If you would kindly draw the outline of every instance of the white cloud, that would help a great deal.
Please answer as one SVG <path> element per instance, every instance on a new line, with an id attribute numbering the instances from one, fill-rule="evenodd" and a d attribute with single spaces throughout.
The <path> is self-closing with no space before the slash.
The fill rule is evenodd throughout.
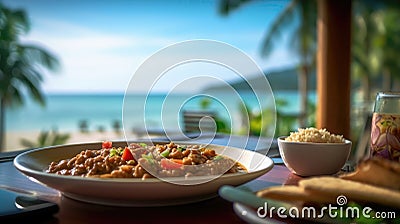
<path id="1" fill-rule="evenodd" d="M 123 92 L 131 76 L 139 65 L 152 53 L 166 45 L 174 42 L 165 38 L 161 38 L 115 34 L 106 33 L 68 23 L 56 21 L 45 21 L 23 41 L 36 42 L 40 39 L 40 44 L 44 46 L 59 57 L 62 66 L 60 74 L 56 76 L 47 76 L 43 87 L 46 92 L 63 92 L 74 91 L 83 92 L 90 91 L 107 92 L 112 91 Z"/>
<path id="2" fill-rule="evenodd" d="M 183 40 L 182 37 L 178 38 L 170 37 L 159 37 L 155 35 L 143 34 L 131 34 L 111 33 L 61 21 L 37 20 L 37 27 L 24 41 L 35 41 L 40 40 L 40 43 L 53 52 L 61 59 L 62 68 L 60 74 L 55 76 L 47 76 L 43 87 L 46 92 L 123 92 L 135 71 L 146 59 L 159 50 L 167 46 Z M 247 53 L 262 69 L 271 69 L 294 64 L 294 59 L 288 55 L 287 51 L 281 50 L 274 51 L 269 58 L 261 58 L 259 52 L 259 44 L 247 44 L 258 35 L 252 34 L 247 35 L 239 35 L 230 39 L 226 39 L 227 43 L 231 40 L 232 45 L 236 43 L 244 43 L 244 46 L 235 46 L 244 48 L 252 45 L 253 49 L 240 49 Z M 137 83 L 137 91 L 146 91 L 145 86 Z M 244 75 L 251 75 L 258 71 L 248 69 Z M 209 81 L 197 84 L 205 86 L 210 85 Z M 143 77 L 141 82 L 146 83 L 146 77 Z M 186 91 L 193 91 L 193 88 L 188 87 Z M 176 82 L 176 78 L 171 78 L 171 82 Z M 204 87 L 196 86 L 196 90 Z M 226 34 L 220 37 L 226 38 Z M 184 87 L 181 91 L 185 91 Z"/>

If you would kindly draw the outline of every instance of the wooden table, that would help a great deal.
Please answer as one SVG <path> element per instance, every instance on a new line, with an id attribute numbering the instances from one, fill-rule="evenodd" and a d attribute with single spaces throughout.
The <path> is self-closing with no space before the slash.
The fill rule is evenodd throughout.
<path id="1" fill-rule="evenodd" d="M 37 222 L 54 223 L 131 223 L 207 223 L 244 223 L 234 212 L 232 207 L 232 203 L 226 201 L 219 197 L 196 203 L 176 206 L 160 207 L 116 207 L 91 204 L 77 201 L 64 197 L 57 191 L 39 184 L 31 180 L 16 170 L 11 161 L 4 161 L 0 163 L 0 187 L 5 187 L 18 191 L 29 193 L 33 193 L 40 198 L 48 200 L 57 203 L 60 209 L 53 217 L 43 217 Z M 285 166 L 281 165 L 275 165 L 271 171 L 260 177 L 241 186 L 256 191 L 270 186 L 286 184 L 296 184 L 301 177 L 291 174 Z"/>

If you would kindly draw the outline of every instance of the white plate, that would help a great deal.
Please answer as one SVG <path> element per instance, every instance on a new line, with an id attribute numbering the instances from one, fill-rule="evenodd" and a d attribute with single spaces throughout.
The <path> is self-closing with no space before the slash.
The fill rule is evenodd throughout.
<path id="1" fill-rule="evenodd" d="M 46 173 L 45 171 L 51 162 L 73 157 L 82 150 L 89 149 L 101 149 L 101 142 L 94 142 L 50 147 L 33 150 L 21 154 L 16 157 L 14 161 L 14 165 L 19 171 L 45 185 L 58 190 L 65 196 L 71 198 L 82 201 L 100 204 L 123 206 L 158 206 L 182 204 L 204 200 L 216 196 L 220 186 L 225 185 L 231 185 L 236 186 L 245 183 L 262 175 L 272 169 L 273 165 L 273 161 L 269 158 L 259 153 L 232 147 L 213 145 L 206 146 L 213 149 L 218 153 L 233 158 L 238 158 L 238 161 L 248 169 L 248 173 L 222 175 L 222 176 L 206 183 L 193 185 L 179 185 L 166 182 L 155 178 L 144 180 L 137 178 L 93 178 L 73 176 L 66 176 Z M 113 146 L 126 146 L 126 141 L 113 142 Z M 179 144 L 193 144 L 189 143 L 179 142 Z"/>

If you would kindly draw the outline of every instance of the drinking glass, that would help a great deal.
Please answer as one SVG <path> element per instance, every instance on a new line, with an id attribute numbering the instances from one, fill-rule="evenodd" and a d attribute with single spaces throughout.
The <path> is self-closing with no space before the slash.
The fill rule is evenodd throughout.
<path id="1" fill-rule="evenodd" d="M 400 92 L 378 92 L 376 97 L 373 114 L 372 120 L 371 135 L 371 156 L 377 156 L 396 161 L 400 163 Z"/>

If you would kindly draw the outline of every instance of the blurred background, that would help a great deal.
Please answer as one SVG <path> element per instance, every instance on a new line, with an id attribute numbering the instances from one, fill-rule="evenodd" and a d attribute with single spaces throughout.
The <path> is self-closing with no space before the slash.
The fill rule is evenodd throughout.
<path id="1" fill-rule="evenodd" d="M 264 72 L 274 92 L 277 117 L 277 124 L 274 136 L 286 135 L 300 127 L 315 126 L 315 112 L 318 101 L 316 92 L 317 4 L 314 0 L 227 1 L 196 0 L 148 1 L 102 1 L 0 0 L 0 125 L 0 149 L 4 151 L 74 142 L 123 139 L 122 120 L 122 106 L 125 89 L 136 70 L 145 60 L 160 49 L 178 42 L 193 39 L 209 39 L 227 43 L 241 50 L 252 58 Z M 351 139 L 356 143 L 367 116 L 371 113 L 376 91 L 400 90 L 400 25 L 400 4 L 396 1 L 352 0 L 352 13 L 351 78 L 352 83 L 351 116 Z M 195 93 L 216 93 L 236 110 L 226 114 L 219 103 L 208 97 L 195 97 L 182 107 L 187 110 L 212 112 L 216 122 L 218 132 L 237 134 L 266 135 L 260 118 L 261 114 L 272 116 L 268 108 L 256 110 L 257 103 L 249 99 L 242 105 L 226 96 L 226 86 L 205 81 L 179 89 L 171 98 L 177 102 Z M 166 94 L 179 80 L 178 74 L 174 79 L 165 80 L 154 89 L 148 100 L 150 107 L 162 104 Z M 148 110 L 146 122 L 155 135 L 160 134 L 159 110 Z M 243 87 L 243 81 L 229 74 L 221 74 L 222 78 L 233 87 L 246 99 L 247 89 Z M 249 82 L 256 83 L 260 77 L 254 75 L 256 71 L 249 69 L 244 76 Z M 143 126 L 124 127 L 139 137 L 143 132 Z M 137 97 L 143 97 L 147 92 L 137 82 Z M 233 124 L 231 120 L 240 120 L 247 115 L 251 121 Z M 173 124 L 166 122 L 163 127 L 167 129 Z M 143 110 L 143 105 L 138 105 L 137 110 Z M 166 113 L 166 117 L 175 115 Z"/>

